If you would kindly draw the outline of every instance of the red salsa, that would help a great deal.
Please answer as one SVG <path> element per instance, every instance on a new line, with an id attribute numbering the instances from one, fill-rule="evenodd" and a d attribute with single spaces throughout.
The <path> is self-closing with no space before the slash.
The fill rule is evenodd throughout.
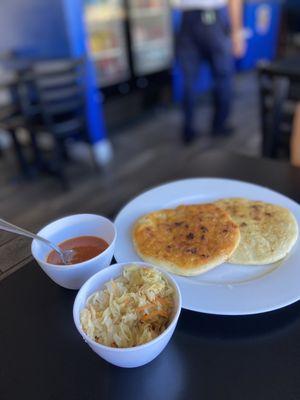
<path id="1" fill-rule="evenodd" d="M 73 250 L 74 254 L 70 260 L 69 264 L 75 264 L 83 262 L 91 259 L 97 256 L 103 252 L 109 246 L 107 242 L 103 239 L 99 237 L 93 236 L 80 236 L 73 238 L 69 239 L 59 244 L 59 247 L 63 250 Z M 64 265 L 58 253 L 53 250 L 48 254 L 47 258 L 47 262 L 52 264 L 59 265 Z"/>

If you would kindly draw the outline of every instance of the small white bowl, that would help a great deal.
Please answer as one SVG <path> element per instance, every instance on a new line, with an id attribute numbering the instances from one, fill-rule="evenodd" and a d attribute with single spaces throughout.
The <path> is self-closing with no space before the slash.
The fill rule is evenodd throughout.
<path id="1" fill-rule="evenodd" d="M 68 266 L 51 264 L 46 261 L 48 255 L 51 250 L 48 246 L 37 240 L 33 240 L 31 248 L 32 254 L 35 259 L 44 271 L 54 282 L 63 287 L 70 289 L 78 289 L 93 275 L 100 270 L 108 266 L 111 261 L 113 256 L 116 238 L 116 231 L 113 223 L 105 217 L 91 214 L 80 214 L 62 218 L 51 223 L 38 232 L 39 235 L 57 244 L 69 239 L 80 236 L 97 236 L 104 239 L 109 245 L 107 249 L 96 257 L 81 263 L 73 264 Z"/>
<path id="2" fill-rule="evenodd" d="M 110 363 L 120 367 L 124 367 L 129 368 L 141 366 L 148 363 L 158 356 L 167 345 L 174 332 L 180 314 L 182 301 L 180 292 L 177 284 L 173 278 L 167 273 L 149 264 L 141 262 L 133 262 L 129 263 L 123 263 L 115 264 L 91 277 L 81 288 L 76 297 L 73 308 L 73 317 L 77 329 L 85 341 L 92 349 L 96 353 L 101 357 Z M 105 283 L 120 276 L 124 267 L 133 264 L 138 266 L 157 269 L 163 274 L 174 289 L 174 296 L 175 304 L 174 311 L 171 322 L 164 332 L 156 338 L 145 344 L 129 348 L 114 348 L 103 345 L 96 342 L 86 335 L 82 328 L 80 320 L 80 312 L 85 306 L 88 297 L 96 291 L 102 288 Z"/>

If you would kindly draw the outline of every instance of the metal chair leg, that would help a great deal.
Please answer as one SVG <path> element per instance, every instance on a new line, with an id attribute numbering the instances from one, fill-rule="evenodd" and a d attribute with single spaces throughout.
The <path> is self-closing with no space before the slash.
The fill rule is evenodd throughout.
<path id="1" fill-rule="evenodd" d="M 60 181 L 62 185 L 63 189 L 68 190 L 70 187 L 64 168 L 65 165 L 66 149 L 65 143 L 63 139 L 57 138 L 55 140 L 55 159 L 54 174 Z"/>
<path id="2" fill-rule="evenodd" d="M 40 171 L 44 170 L 45 168 L 46 163 L 44 159 L 43 154 L 38 145 L 36 134 L 36 133 L 33 128 L 28 128 L 29 135 L 30 137 L 32 152 L 33 152 L 34 164 L 37 170 Z"/>
<path id="3" fill-rule="evenodd" d="M 18 140 L 16 132 L 14 129 L 9 129 L 9 134 L 10 132 L 13 141 L 15 154 L 18 162 L 21 174 L 26 177 L 30 177 L 31 175 L 31 169 L 22 149 L 22 147 Z"/>

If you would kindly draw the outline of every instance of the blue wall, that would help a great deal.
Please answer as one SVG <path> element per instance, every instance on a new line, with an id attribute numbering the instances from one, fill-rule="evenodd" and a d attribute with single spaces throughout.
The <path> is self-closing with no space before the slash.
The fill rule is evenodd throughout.
<path id="1" fill-rule="evenodd" d="M 65 57 L 70 54 L 70 49 L 67 30 L 64 19 L 63 2 L 60 0 L 0 0 L 0 53 L 13 50 L 17 51 L 20 56 L 29 56 L 34 58 Z"/>

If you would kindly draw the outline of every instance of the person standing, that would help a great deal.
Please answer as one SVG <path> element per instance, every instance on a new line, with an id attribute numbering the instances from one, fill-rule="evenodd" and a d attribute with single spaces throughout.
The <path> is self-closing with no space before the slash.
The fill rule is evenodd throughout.
<path id="1" fill-rule="evenodd" d="M 184 116 L 183 139 L 186 143 L 191 142 L 196 135 L 194 124 L 194 119 L 196 95 L 195 87 L 202 61 L 207 61 L 211 68 L 214 81 L 213 99 L 214 103 L 214 112 L 211 129 L 213 135 L 226 135 L 231 133 L 231 129 L 228 123 L 231 108 L 232 96 L 233 56 L 240 57 L 244 54 L 245 47 L 242 28 L 242 0 L 175 0 L 175 7 L 182 10 L 182 17 L 176 45 L 177 57 L 183 73 L 183 106 Z"/>

